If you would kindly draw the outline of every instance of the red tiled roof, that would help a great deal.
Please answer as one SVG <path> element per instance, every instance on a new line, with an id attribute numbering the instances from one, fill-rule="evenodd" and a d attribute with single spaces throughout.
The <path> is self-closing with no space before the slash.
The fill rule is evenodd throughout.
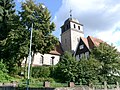
<path id="1" fill-rule="evenodd" d="M 60 41 L 59 44 L 55 46 L 54 50 L 52 50 L 48 53 L 52 54 L 59 55 L 63 54 L 63 50 L 62 49 Z"/>
<path id="2" fill-rule="evenodd" d="M 91 36 L 88 36 L 92 41 L 95 46 L 99 46 L 99 44 L 103 42 L 102 40 Z"/>
<path id="3" fill-rule="evenodd" d="M 91 49 L 95 47 L 95 46 L 99 46 L 99 44 L 103 42 L 102 40 L 91 36 L 89 36 L 86 38 L 81 37 L 81 38 L 85 44 L 88 48 L 89 49 Z"/>
<path id="4" fill-rule="evenodd" d="M 88 48 L 89 48 L 89 44 L 87 38 L 81 37 L 81 38 L 87 47 Z"/>

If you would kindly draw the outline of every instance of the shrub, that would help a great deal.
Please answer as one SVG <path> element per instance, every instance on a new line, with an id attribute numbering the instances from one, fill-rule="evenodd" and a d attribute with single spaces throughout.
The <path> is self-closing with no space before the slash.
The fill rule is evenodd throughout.
<path id="1" fill-rule="evenodd" d="M 5 73 L 1 71 L 0 72 L 0 82 L 4 83 L 2 82 L 8 82 L 12 81 L 13 78 L 6 73 Z"/>
<path id="2" fill-rule="evenodd" d="M 55 77 L 57 73 L 56 74 L 56 70 L 57 66 L 51 66 L 49 67 L 50 71 L 50 77 L 53 78 Z"/>
<path id="3" fill-rule="evenodd" d="M 8 70 L 7 71 L 6 66 L 3 62 L 3 60 L 0 60 L 0 82 L 8 82 L 13 78 L 11 77 L 7 74 Z"/>
<path id="4" fill-rule="evenodd" d="M 6 66 L 3 62 L 3 60 L 0 60 L 0 69 L 3 73 L 7 73 L 8 71 L 6 68 Z"/>
<path id="5" fill-rule="evenodd" d="M 32 67 L 32 77 L 35 78 L 39 78 L 44 77 L 45 78 L 49 77 L 50 73 L 49 67 L 43 66 L 35 66 L 37 67 Z"/>

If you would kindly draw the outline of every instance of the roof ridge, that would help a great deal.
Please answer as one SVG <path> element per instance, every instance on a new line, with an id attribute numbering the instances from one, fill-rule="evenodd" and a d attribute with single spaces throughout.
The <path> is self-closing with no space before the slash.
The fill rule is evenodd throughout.
<path id="1" fill-rule="evenodd" d="M 89 50 L 89 46 L 88 39 L 87 38 L 81 37 L 81 38 L 87 47 Z M 83 39 L 84 39 L 85 40 L 83 40 Z"/>

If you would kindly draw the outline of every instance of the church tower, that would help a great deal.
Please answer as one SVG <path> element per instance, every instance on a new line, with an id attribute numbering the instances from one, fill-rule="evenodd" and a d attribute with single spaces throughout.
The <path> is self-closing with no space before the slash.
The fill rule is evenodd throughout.
<path id="1" fill-rule="evenodd" d="M 70 51 L 74 52 L 75 51 L 79 41 L 80 37 L 84 37 L 83 26 L 84 25 L 80 24 L 78 20 L 74 18 L 71 17 L 67 19 L 64 23 L 65 24 L 61 26 L 61 41 L 62 47 L 64 51 Z"/>

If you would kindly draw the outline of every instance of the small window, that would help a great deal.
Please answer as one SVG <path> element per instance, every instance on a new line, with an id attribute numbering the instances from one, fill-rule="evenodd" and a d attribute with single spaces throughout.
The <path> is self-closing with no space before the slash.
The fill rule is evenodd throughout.
<path id="1" fill-rule="evenodd" d="M 80 30 L 80 26 L 78 26 L 78 30 Z"/>
<path id="2" fill-rule="evenodd" d="M 84 48 L 84 45 L 80 45 L 80 50 Z"/>
<path id="3" fill-rule="evenodd" d="M 75 24 L 74 23 L 74 28 L 76 28 Z"/>
<path id="4" fill-rule="evenodd" d="M 40 63 L 41 64 L 45 63 L 44 62 L 44 58 L 41 54 Z"/>
<path id="5" fill-rule="evenodd" d="M 67 29 L 69 29 L 69 23 L 67 26 Z"/>
<path id="6" fill-rule="evenodd" d="M 54 55 L 52 58 L 51 56 L 50 64 L 53 65 L 54 65 L 54 57 L 55 59 Z"/>
<path id="7" fill-rule="evenodd" d="M 87 60 L 89 57 L 89 52 L 85 52 L 85 56 Z"/>
<path id="8" fill-rule="evenodd" d="M 79 55 L 76 55 L 76 59 L 79 60 Z"/>

